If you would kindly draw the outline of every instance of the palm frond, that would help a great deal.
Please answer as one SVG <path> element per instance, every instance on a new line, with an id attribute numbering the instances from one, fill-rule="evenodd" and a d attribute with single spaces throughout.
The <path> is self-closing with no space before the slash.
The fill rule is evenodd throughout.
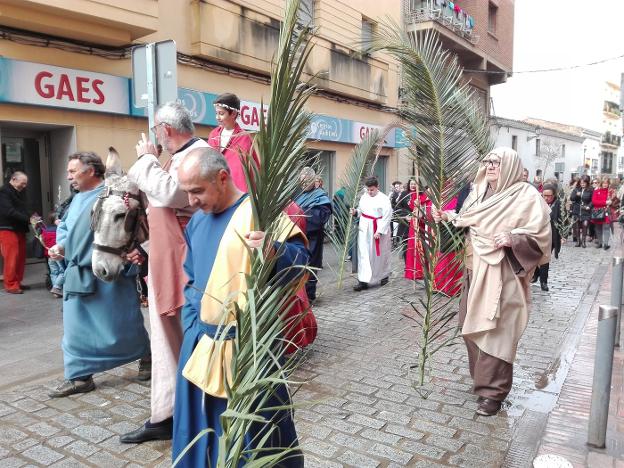
<path id="1" fill-rule="evenodd" d="M 379 31 L 371 44 L 371 50 L 384 50 L 400 62 L 405 93 L 400 113 L 407 126 L 406 135 L 417 167 L 420 181 L 428 186 L 428 197 L 435 209 L 444 207 L 454 198 L 473 172 L 480 157 L 490 151 L 492 145 L 488 124 L 468 84 L 462 82 L 462 70 L 453 54 L 443 48 L 436 33 L 430 31 L 410 35 L 391 19 Z M 457 332 L 451 322 L 456 310 L 456 302 L 436 293 L 436 289 L 454 280 L 453 273 L 459 266 L 460 256 L 452 257 L 463 249 L 463 233 L 448 226 L 441 226 L 431 220 L 431 208 L 419 207 L 416 211 L 415 243 L 418 259 L 423 269 L 425 292 L 418 310 L 412 301 L 421 330 L 419 341 L 419 386 L 424 384 L 425 374 L 432 356 L 437 350 L 454 342 Z M 438 267 L 443 258 L 446 263 L 446 272 L 440 272 Z"/>

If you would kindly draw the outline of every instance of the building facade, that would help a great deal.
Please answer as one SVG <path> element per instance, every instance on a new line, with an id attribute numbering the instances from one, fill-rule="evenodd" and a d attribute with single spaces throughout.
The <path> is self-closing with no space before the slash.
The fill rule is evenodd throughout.
<path id="1" fill-rule="evenodd" d="M 601 128 L 602 136 L 600 148 L 600 169 L 601 173 L 613 177 L 620 177 L 624 176 L 624 162 L 618 157 L 622 136 L 622 120 L 620 106 L 620 86 L 611 82 L 605 82 L 603 90 L 604 100 L 602 104 L 602 123 Z"/>
<path id="2" fill-rule="evenodd" d="M 129 2 L 109 0 L 14 0 L 1 7 L 0 24 L 0 140 L 2 148 L 0 167 L 4 179 L 15 170 L 23 170 L 31 177 L 28 195 L 32 209 L 44 214 L 69 194 L 65 174 L 67 155 L 78 150 L 91 150 L 104 155 L 111 144 L 120 152 L 124 167 L 129 167 L 135 158 L 134 146 L 147 127 L 146 111 L 132 106 L 130 48 L 134 45 L 170 39 L 177 41 L 179 97 L 193 114 L 199 136 L 206 138 L 216 123 L 212 101 L 221 92 L 234 92 L 243 100 L 239 123 L 251 132 L 259 126 L 260 102 L 268 102 L 271 61 L 276 48 L 280 22 L 283 18 L 284 0 L 190 0 L 140 0 Z M 306 71 L 310 76 L 317 73 L 316 85 L 321 89 L 309 102 L 310 110 L 316 114 L 311 127 L 308 145 L 312 154 L 320 151 L 325 186 L 331 194 L 355 145 L 373 129 L 383 127 L 395 120 L 398 92 L 398 67 L 383 54 L 362 55 L 358 45 L 364 28 L 374 27 L 376 19 L 388 16 L 400 21 L 400 4 L 398 0 L 384 4 L 372 1 L 359 1 L 354 5 L 334 0 L 304 1 L 317 32 L 314 40 L 315 46 Z M 384 184 L 397 176 L 397 142 L 393 131 L 388 135 L 375 170 Z"/>
<path id="3" fill-rule="evenodd" d="M 469 84 L 484 114 L 490 115 L 490 87 L 505 82 L 512 72 L 513 62 L 514 0 L 460 0 L 453 2 L 445 0 L 402 0 L 403 17 L 408 32 L 435 31 L 446 49 L 454 53 L 460 66 L 464 69 L 463 80 Z M 414 174 L 408 158 L 404 158 L 400 167 L 401 174 Z"/>
<path id="4" fill-rule="evenodd" d="M 530 118 L 520 121 L 499 117 L 491 118 L 491 131 L 496 146 L 510 147 L 517 151 L 525 168 L 529 171 L 529 180 L 533 180 L 538 173 L 545 179 L 556 178 L 560 181 L 567 182 L 573 177 L 584 174 L 594 175 L 598 173 L 599 150 L 601 139 L 601 133 L 582 128 L 543 120 Z"/>
<path id="5" fill-rule="evenodd" d="M 15 170 L 24 170 L 30 177 L 28 196 L 32 210 L 45 214 L 68 195 L 65 173 L 67 155 L 78 150 L 92 150 L 103 156 L 111 145 L 119 151 L 125 168 L 133 164 L 135 143 L 147 129 L 145 110 L 133 106 L 130 49 L 135 45 L 171 39 L 175 40 L 178 52 L 177 63 L 178 98 L 191 110 L 200 137 L 206 137 L 216 124 L 212 101 L 221 92 L 234 92 L 243 100 L 240 121 L 244 129 L 257 130 L 261 102 L 267 103 L 272 59 L 276 48 L 280 22 L 283 18 L 285 0 L 101 0 L 11 0 L 3 3 L 0 18 L 0 171 L 4 179 Z M 430 28 L 437 30 L 445 46 L 457 54 L 469 80 L 487 113 L 489 98 L 489 86 L 504 81 L 512 66 L 513 0 L 457 1 L 458 7 L 435 16 L 432 2 L 313 0 L 302 0 L 302 18 L 306 15 L 316 29 L 315 45 L 306 70 L 320 90 L 309 101 L 310 110 L 315 114 L 308 140 L 311 155 L 319 152 L 326 189 L 332 195 L 354 147 L 369 132 L 395 122 L 399 103 L 400 71 L 397 63 L 383 53 L 364 54 L 360 46 L 387 16 L 396 23 L 405 22 L 412 31 Z M 392 180 L 409 176 L 409 163 L 401 163 L 400 132 L 389 132 L 375 170 L 385 190 Z M 413 16 L 415 9 L 427 7 L 432 16 L 425 20 Z"/>

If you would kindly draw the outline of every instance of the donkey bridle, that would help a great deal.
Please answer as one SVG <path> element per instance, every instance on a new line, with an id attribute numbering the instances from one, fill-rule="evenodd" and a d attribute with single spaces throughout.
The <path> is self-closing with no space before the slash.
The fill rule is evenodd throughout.
<path id="1" fill-rule="evenodd" d="M 130 251 L 137 233 L 140 228 L 140 219 L 144 212 L 141 198 L 139 194 L 133 194 L 127 191 L 115 190 L 108 185 L 98 197 L 98 200 L 95 205 L 91 217 L 91 224 L 92 230 L 97 227 L 99 220 L 99 211 L 101 208 L 102 201 L 112 195 L 121 197 L 127 205 L 127 200 L 131 198 L 137 200 L 139 203 L 138 213 L 132 231 L 133 233 L 128 243 L 121 247 L 117 248 L 98 244 L 94 242 L 92 244 L 93 250 L 109 253 L 116 255 L 121 256 Z M 126 213 L 126 219 L 128 216 L 131 210 Z M 124 223 L 124 230 L 125 228 L 125 221 Z"/>

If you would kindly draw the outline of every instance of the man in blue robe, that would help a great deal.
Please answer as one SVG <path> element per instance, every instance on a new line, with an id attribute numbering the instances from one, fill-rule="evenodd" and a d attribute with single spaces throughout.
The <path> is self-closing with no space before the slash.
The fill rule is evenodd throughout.
<path id="1" fill-rule="evenodd" d="M 186 300 L 182 312 L 184 335 L 180 356 L 174 413 L 172 456 L 174 461 L 202 430 L 213 429 L 190 447 L 177 466 L 188 467 L 216 466 L 219 453 L 219 436 L 223 433 L 220 417 L 227 407 L 228 401 L 223 391 L 223 380 L 218 375 L 220 370 L 231 371 L 231 361 L 227 362 L 227 355 L 220 364 L 202 362 L 196 367 L 201 380 L 209 383 L 205 385 L 192 379 L 186 371 L 204 342 L 215 338 L 219 324 L 223 322 L 223 310 L 221 301 L 210 302 L 216 295 L 231 297 L 247 287 L 245 282 L 232 285 L 249 264 L 249 258 L 239 236 L 244 236 L 249 247 L 255 248 L 263 246 L 264 233 L 252 230 L 253 218 L 249 197 L 234 186 L 226 161 L 219 152 L 211 148 L 194 150 L 186 156 L 178 171 L 180 187 L 188 193 L 190 205 L 199 208 L 187 225 L 185 233 L 188 249 L 184 268 L 189 280 L 184 292 Z M 270 426 L 276 428 L 262 448 L 264 454 L 271 454 L 271 449 L 286 448 L 293 449 L 279 465 L 285 467 L 303 467 L 303 456 L 298 448 L 298 441 L 291 412 L 287 410 L 276 411 L 267 410 L 261 412 L 269 422 L 254 423 L 244 439 L 247 449 L 257 448 L 252 441 L 258 441 Z M 281 245 L 276 272 L 307 263 L 309 256 L 302 237 L 291 237 Z M 262 407 L 274 407 L 291 404 L 286 387 L 281 384 Z M 302 274 L 302 268 L 290 268 L 287 280 Z M 222 347 L 232 344 L 235 332 L 231 329 Z M 235 316 L 225 321 L 232 326 Z M 221 392 L 215 391 L 214 387 L 220 387 Z"/>
<path id="2" fill-rule="evenodd" d="M 95 389 L 92 374 L 102 372 L 136 360 L 149 354 L 149 338 L 143 322 L 135 281 L 137 272 L 136 267 L 127 268 L 117 281 L 108 283 L 95 278 L 91 268 L 93 233 L 90 226 L 91 210 L 104 186 L 105 167 L 99 156 L 90 152 L 78 152 L 69 157 L 67 177 L 73 187 L 77 192 L 57 229 L 57 244 L 49 249 L 50 257 L 55 260 L 64 260 L 66 265 L 63 304 L 63 332 L 62 347 L 64 358 L 64 382 L 48 394 L 53 398 L 65 397 L 73 394 L 90 392 Z"/>
<path id="3" fill-rule="evenodd" d="M 319 269 L 322 269 L 323 255 L 324 227 L 332 213 L 332 204 L 326 192 L 321 187 L 316 187 L 314 182 L 316 177 L 315 171 L 309 167 L 305 167 L 302 171 L 300 177 L 303 188 L 303 192 L 295 199 L 295 203 L 303 210 L 306 218 L 306 235 L 309 243 L 310 259 L 309 266 Z M 315 301 L 316 297 L 317 277 L 311 273 L 305 286 L 308 297 L 310 301 Z"/>

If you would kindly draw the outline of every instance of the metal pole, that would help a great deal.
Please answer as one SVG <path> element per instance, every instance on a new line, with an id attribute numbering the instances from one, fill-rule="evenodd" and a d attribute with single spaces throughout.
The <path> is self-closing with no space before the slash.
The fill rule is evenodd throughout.
<path id="1" fill-rule="evenodd" d="M 155 144 L 157 145 L 156 136 L 152 129 L 155 124 L 155 112 L 157 91 L 156 86 L 156 64 L 155 43 L 148 43 L 146 46 L 146 63 L 147 85 L 147 112 L 149 131 L 149 139 Z"/>
<path id="2" fill-rule="evenodd" d="M 618 307 L 599 305 L 598 325 L 596 339 L 592 395 L 588 434 L 588 445 L 600 448 L 605 447 L 612 372 L 614 351 L 615 331 Z"/>
<path id="3" fill-rule="evenodd" d="M 622 308 L 622 291 L 624 275 L 624 258 L 620 257 L 614 257 L 612 264 L 611 298 L 610 305 L 618 308 L 617 315 L 617 319 L 615 339 L 615 347 L 620 347 L 620 332 Z"/>

